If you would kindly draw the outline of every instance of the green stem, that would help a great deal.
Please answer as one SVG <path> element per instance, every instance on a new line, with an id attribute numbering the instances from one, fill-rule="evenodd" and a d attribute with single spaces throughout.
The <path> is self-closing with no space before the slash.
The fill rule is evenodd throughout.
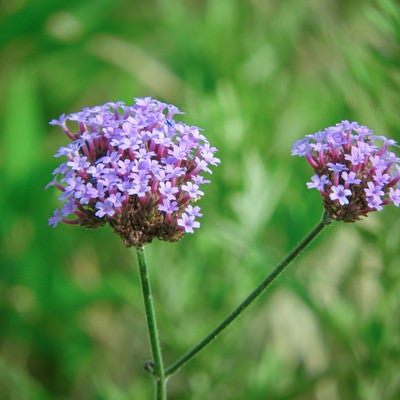
<path id="1" fill-rule="evenodd" d="M 324 227 L 330 224 L 331 220 L 328 215 L 324 213 L 319 223 L 292 251 L 281 263 L 277 265 L 275 269 L 251 292 L 237 308 L 211 332 L 201 341 L 180 359 L 166 369 L 165 374 L 168 377 L 174 373 L 190 360 L 199 352 L 211 342 L 243 312 L 268 286 L 303 249 L 322 231 Z"/>
<path id="2" fill-rule="evenodd" d="M 156 400 L 167 400 L 166 385 L 166 377 L 164 368 L 162 355 L 156 320 L 155 310 L 154 308 L 150 283 L 149 274 L 147 268 L 143 246 L 136 248 L 141 284 L 146 316 L 148 330 L 153 360 L 153 364 L 147 364 L 147 369 L 151 371 L 155 380 L 156 394 Z"/>

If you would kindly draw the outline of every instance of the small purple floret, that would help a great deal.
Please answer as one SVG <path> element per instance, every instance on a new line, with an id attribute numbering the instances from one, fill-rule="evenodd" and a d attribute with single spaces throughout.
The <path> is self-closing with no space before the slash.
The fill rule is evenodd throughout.
<path id="1" fill-rule="evenodd" d="M 331 192 L 329 195 L 330 199 L 334 201 L 339 201 L 340 205 L 344 205 L 349 204 L 349 201 L 347 197 L 351 195 L 352 194 L 351 190 L 347 189 L 346 188 L 345 190 L 343 185 L 339 184 L 339 185 L 331 187 Z"/>
<path id="2" fill-rule="evenodd" d="M 186 232 L 191 233 L 193 233 L 193 228 L 197 228 L 200 227 L 200 223 L 197 221 L 196 221 L 194 216 L 193 215 L 189 215 L 185 213 L 184 212 L 179 220 L 178 218 L 178 225 L 184 228 Z"/>

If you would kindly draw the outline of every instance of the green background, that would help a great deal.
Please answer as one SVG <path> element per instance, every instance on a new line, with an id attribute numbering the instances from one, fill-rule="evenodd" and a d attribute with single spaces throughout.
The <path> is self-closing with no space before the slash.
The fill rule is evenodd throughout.
<path id="1" fill-rule="evenodd" d="M 152 398 L 152 381 L 142 366 L 150 358 L 135 256 L 107 226 L 91 232 L 75 226 L 47 227 L 47 220 L 57 205 L 55 189 L 43 190 L 59 160 L 52 158 L 58 147 L 67 143 L 65 135 L 47 121 L 88 106 L 149 95 L 177 105 L 185 112 L 184 122 L 201 126 L 222 159 L 200 204 L 204 213 L 201 229 L 176 244 L 154 241 L 146 250 L 149 263 L 166 364 L 170 364 L 210 331 L 318 221 L 322 213 L 320 194 L 305 187 L 312 173 L 304 159 L 290 156 L 293 141 L 345 119 L 356 120 L 381 134 L 400 140 L 400 6 L 396 0 L 365 1 L 277 0 L 172 0 L 130 1 L 126 0 L 10 1 L 0 1 L 0 237 L 0 399 L 93 399 L 116 400 Z M 400 399 L 400 213 L 391 205 L 356 224 L 333 223 L 238 321 L 169 382 L 170 399 L 313 399 L 317 400 Z"/>

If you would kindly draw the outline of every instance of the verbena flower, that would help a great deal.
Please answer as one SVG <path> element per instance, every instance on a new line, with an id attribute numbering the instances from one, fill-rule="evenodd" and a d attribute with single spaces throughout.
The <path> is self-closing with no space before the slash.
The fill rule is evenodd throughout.
<path id="1" fill-rule="evenodd" d="M 315 172 L 307 186 L 318 190 L 323 197 L 324 206 L 330 218 L 347 222 L 353 222 L 373 211 L 381 211 L 384 205 L 391 203 L 398 207 L 400 206 L 400 158 L 393 152 L 389 150 L 391 146 L 399 147 L 395 141 L 384 136 L 376 135 L 368 128 L 360 125 L 356 122 L 343 121 L 335 126 L 330 127 L 297 141 L 292 148 L 292 155 L 304 156 Z"/>
<path id="2" fill-rule="evenodd" d="M 198 206 L 192 205 L 204 195 L 200 187 L 209 181 L 203 178 L 203 172 L 211 173 L 209 166 L 218 164 L 220 160 L 214 156 L 216 148 L 211 146 L 198 127 L 174 121 L 173 115 L 181 113 L 178 108 L 151 98 L 135 98 L 135 103 L 129 107 L 122 102 L 111 103 L 84 109 L 80 112 L 62 116 L 49 124 L 60 126 L 71 141 L 68 145 L 61 147 L 55 156 L 68 158 L 53 172 L 54 178 L 47 186 L 56 186 L 62 193 L 59 199 L 63 204 L 48 221 L 54 227 L 60 222 L 94 228 L 109 223 L 124 241 L 126 246 L 141 246 L 157 238 L 168 241 L 180 240 L 185 233 L 193 233 L 193 229 L 201 225 L 196 219 L 202 215 Z M 71 124 L 76 125 L 76 131 L 71 130 Z"/>

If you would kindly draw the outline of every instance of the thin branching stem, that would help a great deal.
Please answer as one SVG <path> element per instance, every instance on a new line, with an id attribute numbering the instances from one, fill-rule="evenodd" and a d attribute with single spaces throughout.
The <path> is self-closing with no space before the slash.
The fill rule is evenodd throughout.
<path id="1" fill-rule="evenodd" d="M 226 328 L 258 297 L 285 268 L 293 259 L 297 257 L 302 250 L 307 247 L 318 234 L 322 231 L 324 227 L 330 224 L 331 220 L 328 215 L 324 213 L 319 223 L 315 227 L 292 251 L 257 287 L 253 290 L 235 310 L 201 341 L 182 357 L 165 370 L 165 373 L 167 377 L 173 374 L 190 360 L 209 344 Z"/>

